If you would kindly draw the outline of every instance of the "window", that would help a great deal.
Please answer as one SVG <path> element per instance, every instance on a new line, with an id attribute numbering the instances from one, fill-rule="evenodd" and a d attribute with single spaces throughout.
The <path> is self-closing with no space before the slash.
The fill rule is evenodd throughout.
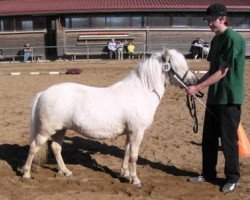
<path id="1" fill-rule="evenodd" d="M 91 17 L 90 19 L 91 23 L 91 27 L 94 28 L 105 28 L 106 24 L 105 26 L 105 17 Z"/>
<path id="2" fill-rule="evenodd" d="M 71 16 L 73 17 L 66 17 L 65 20 L 65 27 L 68 28 L 88 28 L 90 25 L 90 21 L 89 17 L 75 16 Z"/>
<path id="3" fill-rule="evenodd" d="M 250 16 L 232 16 L 230 19 L 232 27 L 238 29 L 249 29 L 250 27 Z"/>
<path id="4" fill-rule="evenodd" d="M 131 27 L 135 28 L 139 28 L 143 27 L 143 17 L 139 16 L 132 16 L 131 19 Z"/>
<path id="5" fill-rule="evenodd" d="M 22 23 L 22 27 L 21 30 L 33 30 L 33 21 L 31 20 L 25 20 L 20 23 Z"/>
<path id="6" fill-rule="evenodd" d="M 44 17 L 21 17 L 19 18 L 17 17 L 14 19 L 16 22 L 14 29 L 15 30 L 22 31 L 26 31 L 39 30 L 47 28 L 45 26 L 46 22 Z"/>
<path id="7" fill-rule="evenodd" d="M 72 19 L 68 17 L 66 18 L 65 19 L 65 27 L 67 28 L 71 28 L 70 23 L 70 19 Z"/>
<path id="8" fill-rule="evenodd" d="M 98 28 L 102 29 L 109 28 L 142 28 L 147 26 L 150 28 L 170 28 L 168 27 L 177 28 L 183 28 L 208 29 L 207 22 L 203 20 L 204 13 L 159 13 L 141 14 L 143 15 L 135 14 L 126 14 L 113 15 L 109 14 L 98 14 L 100 15 L 89 14 L 80 16 L 76 16 L 72 15 L 65 18 L 65 24 L 66 28 Z M 236 15 L 230 16 L 230 20 L 234 28 L 245 28 L 250 29 L 250 16 L 243 13 Z M 28 28 L 32 24 L 26 24 L 25 27 Z"/>
<path id="9" fill-rule="evenodd" d="M 207 22 L 203 20 L 203 16 L 190 15 L 189 21 L 190 20 L 189 24 L 191 28 L 207 28 L 208 26 L 207 27 Z"/>
<path id="10" fill-rule="evenodd" d="M 11 17 L 7 18 L 4 18 L 0 19 L 0 31 L 16 31 L 14 30 L 21 31 L 28 31 L 45 29 L 46 27 L 46 22 L 45 17 Z"/>
<path id="11" fill-rule="evenodd" d="M 13 19 L 9 18 L 3 18 L 5 19 L 0 19 L 0 31 L 10 31 L 14 29 L 14 23 Z"/>
<path id="12" fill-rule="evenodd" d="M 85 17 L 74 17 L 72 18 L 71 19 L 71 28 L 80 28 L 89 27 L 89 18 Z"/>
<path id="13" fill-rule="evenodd" d="M 130 27 L 130 23 L 129 19 L 131 18 L 125 16 L 119 17 L 121 16 L 117 17 L 119 16 L 114 16 L 110 17 L 107 17 L 106 20 L 107 24 L 105 25 L 108 27 L 114 27 L 112 28 L 120 27 L 118 28 L 124 27 L 122 28 L 126 27 Z"/>
<path id="14" fill-rule="evenodd" d="M 19 18 L 16 20 L 16 30 L 33 30 L 33 21 L 31 19 Z"/>
<path id="15" fill-rule="evenodd" d="M 149 27 L 160 27 L 158 28 L 162 27 L 160 28 L 168 27 L 170 26 L 171 18 L 167 16 L 159 15 L 155 15 L 153 16 L 149 16 L 148 23 L 149 21 Z"/>
<path id="16" fill-rule="evenodd" d="M 51 27 L 50 27 L 52 31 L 56 31 L 56 20 L 52 20 L 51 23 Z"/>
<path id="17" fill-rule="evenodd" d="M 183 28 L 188 27 L 188 16 L 173 16 L 172 19 L 172 27 Z"/>

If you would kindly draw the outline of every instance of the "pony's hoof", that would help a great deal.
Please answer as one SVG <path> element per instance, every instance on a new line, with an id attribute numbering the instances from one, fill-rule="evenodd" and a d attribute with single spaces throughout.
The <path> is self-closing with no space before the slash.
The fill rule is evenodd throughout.
<path id="1" fill-rule="evenodd" d="M 20 171 L 22 175 L 23 173 L 22 178 L 27 179 L 29 179 L 31 177 L 30 174 L 30 170 L 28 170 L 23 167 L 20 169 Z"/>
<path id="2" fill-rule="evenodd" d="M 64 174 L 60 169 L 58 172 L 58 175 L 64 175 Z"/>
<path id="3" fill-rule="evenodd" d="M 67 176 L 72 176 L 73 173 L 71 171 L 66 173 L 65 172 L 65 176 L 66 176 L 69 177 Z"/>
<path id="4" fill-rule="evenodd" d="M 24 173 L 22 177 L 22 178 L 27 179 L 29 179 L 31 177 L 30 174 L 28 174 Z"/>
<path id="5" fill-rule="evenodd" d="M 58 174 L 61 175 L 67 176 L 67 177 L 72 175 L 72 172 L 70 171 L 64 172 L 60 170 L 59 169 Z"/>
<path id="6" fill-rule="evenodd" d="M 142 183 L 141 182 L 139 183 L 133 183 L 134 186 L 140 188 L 142 187 Z"/>
<path id="7" fill-rule="evenodd" d="M 142 184 L 140 180 L 138 179 L 139 180 L 134 180 L 133 179 L 132 184 L 137 187 L 142 187 Z"/>

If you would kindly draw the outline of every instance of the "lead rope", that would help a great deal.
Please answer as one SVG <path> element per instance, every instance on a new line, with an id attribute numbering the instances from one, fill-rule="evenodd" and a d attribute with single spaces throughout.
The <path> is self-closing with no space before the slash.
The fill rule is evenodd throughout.
<path id="1" fill-rule="evenodd" d="M 189 110 L 189 112 L 191 116 L 192 117 L 194 122 L 193 127 L 193 132 L 196 133 L 198 132 L 198 122 L 196 108 L 195 100 L 193 96 L 187 95 L 186 98 L 187 96 L 186 104 Z"/>
<path id="2" fill-rule="evenodd" d="M 196 99 L 206 108 L 205 104 L 198 98 L 201 98 L 205 95 L 201 92 L 199 92 L 195 95 L 188 95 L 187 93 L 187 99 L 186 104 L 189 110 L 190 114 L 194 121 L 193 130 L 194 133 L 197 133 L 198 131 L 198 121 L 196 109 L 195 99 Z M 188 89 L 187 85 L 183 83 L 182 79 L 181 81 L 180 78 L 176 75 L 172 76 L 185 88 Z"/>
<path id="3" fill-rule="evenodd" d="M 190 114 L 194 121 L 193 130 L 194 133 L 197 133 L 198 131 L 198 121 L 196 109 L 196 104 L 195 100 L 197 97 L 201 98 L 205 95 L 204 94 L 200 92 L 200 93 L 197 94 L 196 97 L 191 95 L 186 94 L 188 95 L 186 96 L 187 98 L 186 104 L 189 110 Z"/>

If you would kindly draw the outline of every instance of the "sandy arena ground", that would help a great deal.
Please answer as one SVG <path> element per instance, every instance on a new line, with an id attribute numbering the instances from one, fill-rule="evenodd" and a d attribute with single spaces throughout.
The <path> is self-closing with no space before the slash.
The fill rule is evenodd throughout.
<path id="1" fill-rule="evenodd" d="M 40 200 L 45 199 L 57 200 L 76 199 L 93 199 L 100 200 L 131 199 L 142 200 L 146 199 L 183 200 L 214 200 L 225 199 L 234 200 L 239 199 L 243 200 L 250 199 L 250 158 L 241 160 L 241 185 L 235 192 L 227 194 L 219 192 L 220 186 L 223 182 L 224 178 L 223 172 L 224 164 L 222 152 L 219 152 L 218 168 L 218 184 L 205 183 L 201 185 L 194 185 L 186 180 L 191 176 L 199 175 L 201 168 L 201 138 L 204 110 L 202 106 L 197 103 L 199 126 L 199 132 L 195 134 L 192 131 L 193 122 L 185 104 L 186 96 L 184 91 L 171 85 L 167 89 L 165 95 L 156 113 L 154 123 L 146 132 L 140 148 L 139 158 L 137 167 L 138 175 L 143 183 L 143 188 L 137 188 L 121 179 L 119 175 L 125 137 L 121 136 L 114 141 L 110 140 L 97 141 L 87 139 L 72 131 L 67 132 L 63 146 L 63 157 L 67 166 L 74 174 L 70 177 L 63 177 L 57 173 L 57 165 L 52 154 L 47 165 L 42 166 L 34 165 L 32 169 L 32 178 L 28 180 L 21 179 L 20 170 L 26 159 L 29 145 L 28 121 L 30 106 L 33 98 L 36 93 L 54 84 L 65 82 L 72 82 L 101 87 L 112 84 L 126 77 L 132 69 L 136 67 L 139 61 L 130 61 L 126 60 L 121 62 L 104 60 L 105 61 L 59 62 L 29 63 L 10 63 L 6 64 L 0 63 L 0 72 L 23 72 L 21 76 L 0 75 L 0 108 L 1 112 L 0 119 L 0 199 L 13 199 L 17 200 L 30 199 Z M 250 61 L 246 66 L 246 75 L 245 102 L 242 109 L 242 123 L 250 139 L 250 85 L 248 81 L 250 77 Z M 83 72 L 79 75 L 29 75 L 28 72 L 38 72 L 59 71 L 63 73 L 69 68 L 81 68 Z M 206 70 L 207 63 L 203 61 L 188 61 L 192 71 L 199 70 Z"/>

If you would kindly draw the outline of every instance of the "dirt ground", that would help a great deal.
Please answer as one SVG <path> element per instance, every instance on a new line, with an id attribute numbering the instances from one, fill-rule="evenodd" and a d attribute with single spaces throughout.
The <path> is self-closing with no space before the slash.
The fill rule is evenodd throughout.
<path id="1" fill-rule="evenodd" d="M 120 168 L 125 140 L 124 135 L 113 141 L 109 140 L 97 141 L 87 139 L 72 131 L 67 132 L 63 146 L 63 157 L 67 166 L 74 174 L 70 177 L 64 177 L 58 174 L 56 162 L 51 154 L 48 164 L 43 166 L 33 165 L 32 172 L 32 178 L 28 180 L 21 178 L 20 170 L 26 159 L 28 152 L 29 144 L 28 121 L 30 106 L 33 98 L 36 93 L 54 84 L 65 82 L 73 82 L 101 87 L 112 84 L 126 77 L 132 69 L 136 67 L 139 61 L 105 61 L 92 61 L 70 62 L 72 61 L 33 63 L 10 63 L 6 64 L 0 63 L 0 73 L 4 72 L 4 75 L 0 75 L 0 112 L 0 199 L 34 199 L 38 200 L 47 199 L 57 200 L 76 199 L 96 199 L 100 200 L 131 199 L 142 200 L 146 199 L 183 200 L 209 200 L 227 199 L 232 200 L 240 199 L 245 200 L 250 198 L 250 158 L 241 159 L 241 184 L 234 193 L 224 194 L 218 191 L 224 180 L 223 168 L 224 164 L 222 152 L 220 150 L 217 169 L 219 178 L 217 184 L 206 183 L 199 185 L 191 184 L 187 179 L 200 173 L 201 169 L 201 138 L 204 110 L 202 106 L 197 103 L 197 108 L 199 124 L 199 131 L 195 135 L 192 131 L 193 122 L 185 104 L 186 96 L 184 91 L 171 85 L 167 89 L 165 95 L 156 113 L 154 123 L 146 132 L 140 148 L 139 158 L 137 167 L 138 175 L 143 183 L 143 188 L 137 188 L 119 177 Z M 250 139 L 250 85 L 248 81 L 250 77 L 250 62 L 247 62 L 246 69 L 245 102 L 242 109 L 242 123 Z M 29 75 L 29 72 L 38 72 L 59 71 L 63 73 L 69 68 L 78 67 L 83 71 L 80 75 Z M 188 61 L 192 71 L 199 70 L 206 70 L 207 63 L 203 61 Z M 6 75 L 10 72 L 23 72 L 18 76 Z"/>

